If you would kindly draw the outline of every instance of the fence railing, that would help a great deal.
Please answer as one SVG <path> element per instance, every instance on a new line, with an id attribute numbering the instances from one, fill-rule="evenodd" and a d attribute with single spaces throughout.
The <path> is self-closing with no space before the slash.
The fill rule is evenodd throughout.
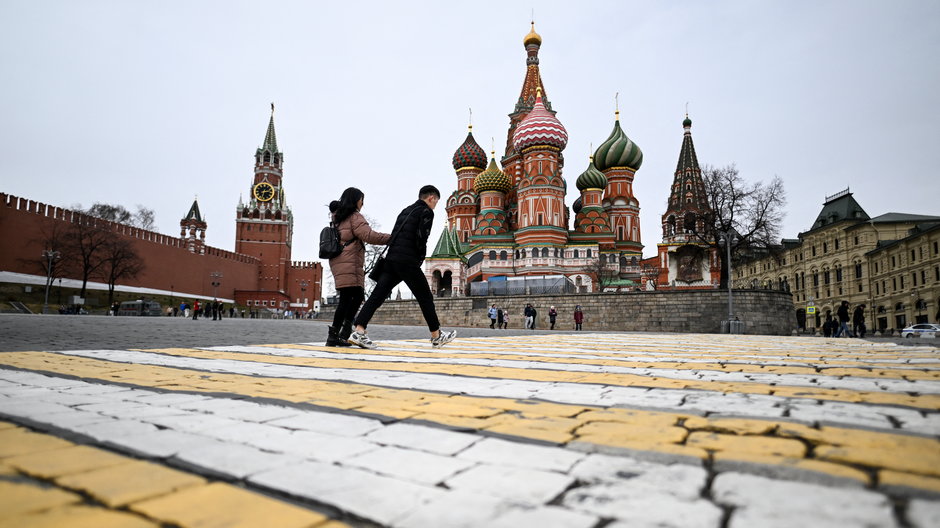
<path id="1" fill-rule="evenodd" d="M 530 278 L 526 277 L 517 279 L 494 281 L 471 282 L 469 296 L 501 296 L 576 293 L 578 289 L 570 280 L 564 277 L 536 277 Z"/>

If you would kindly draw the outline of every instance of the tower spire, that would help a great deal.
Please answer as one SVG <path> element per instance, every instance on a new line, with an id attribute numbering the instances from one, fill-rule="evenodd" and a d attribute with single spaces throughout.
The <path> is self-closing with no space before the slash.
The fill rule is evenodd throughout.
<path id="1" fill-rule="evenodd" d="M 276 140 L 276 137 L 274 125 L 274 104 L 272 101 L 271 106 L 271 114 L 263 145 L 262 144 L 261 150 L 268 150 L 273 153 L 277 153 L 278 151 Z"/>

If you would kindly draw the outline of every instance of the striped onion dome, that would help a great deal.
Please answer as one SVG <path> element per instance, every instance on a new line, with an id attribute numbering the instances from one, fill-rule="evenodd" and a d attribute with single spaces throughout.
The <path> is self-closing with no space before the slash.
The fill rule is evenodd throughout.
<path id="1" fill-rule="evenodd" d="M 576 214 L 580 213 L 583 208 L 583 202 L 582 197 L 579 196 L 575 201 L 572 206 L 572 211 Z"/>
<path id="2" fill-rule="evenodd" d="M 605 189 L 607 185 L 608 181 L 606 176 L 596 168 L 592 159 L 589 164 L 588 168 L 576 179 L 576 187 L 581 191 L 588 189 Z"/>
<path id="3" fill-rule="evenodd" d="M 484 150 L 478 144 L 473 137 L 471 129 L 462 145 L 456 151 L 453 156 L 452 162 L 455 170 L 468 167 L 483 169 L 486 165 L 487 161 L 487 157 Z"/>
<path id="4" fill-rule="evenodd" d="M 641 149 L 622 131 L 619 121 L 619 112 L 614 128 L 610 135 L 598 148 L 594 154 L 594 164 L 601 172 L 616 167 L 627 167 L 636 170 L 640 168 L 643 160 L 643 155 Z"/>
<path id="5" fill-rule="evenodd" d="M 498 168 L 494 157 L 490 161 L 486 170 L 477 175 L 474 181 L 474 189 L 478 194 L 487 191 L 497 191 L 507 193 L 511 190 L 512 186 L 510 179 L 505 173 Z"/>
<path id="6" fill-rule="evenodd" d="M 545 107 L 542 101 L 540 88 L 533 109 L 520 122 L 514 132 L 512 140 L 514 149 L 520 151 L 528 147 L 536 145 L 554 147 L 560 150 L 564 149 L 568 140 L 568 135 L 566 130 L 559 120 L 549 111 Z"/>

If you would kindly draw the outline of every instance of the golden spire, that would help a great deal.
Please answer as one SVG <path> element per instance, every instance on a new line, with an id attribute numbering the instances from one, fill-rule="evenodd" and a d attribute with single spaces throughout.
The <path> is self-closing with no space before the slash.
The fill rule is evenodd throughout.
<path id="1" fill-rule="evenodd" d="M 468 128 L 468 132 L 472 132 L 472 108 L 469 108 L 469 117 Z"/>
<path id="2" fill-rule="evenodd" d="M 619 121 L 619 113 L 620 115 L 619 108 L 619 92 L 615 92 L 615 117 L 616 121 Z"/>
<path id="3" fill-rule="evenodd" d="M 536 90 L 537 94 L 537 98 L 541 98 L 542 96 L 542 91 L 541 86 L 537 86 Z"/>

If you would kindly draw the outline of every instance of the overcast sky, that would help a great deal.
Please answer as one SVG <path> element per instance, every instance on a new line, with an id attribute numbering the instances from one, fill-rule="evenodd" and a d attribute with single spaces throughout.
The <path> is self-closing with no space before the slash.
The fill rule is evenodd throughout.
<path id="1" fill-rule="evenodd" d="M 781 176 L 789 198 L 782 236 L 790 238 L 810 227 L 825 198 L 848 187 L 870 215 L 899 212 L 940 215 L 940 185 L 936 165 L 940 117 L 940 2 L 927 0 L 844 1 L 498 2 L 173 2 L 4 0 L 0 5 L 0 66 L 0 191 L 60 206 L 104 202 L 155 209 L 158 231 L 175 235 L 195 195 L 208 222 L 207 243 L 228 250 L 234 249 L 234 215 L 240 196 L 248 198 L 255 149 L 262 143 L 273 101 L 278 143 L 285 156 L 284 186 L 295 217 L 293 256 L 296 261 L 316 259 L 316 238 L 327 217 L 325 204 L 353 184 L 366 193 L 365 211 L 388 232 L 399 209 L 414 200 L 421 184 L 437 184 L 446 198 L 457 186 L 450 157 L 464 139 L 471 106 L 475 136 L 487 152 L 493 136 L 501 156 L 511 113 L 525 77 L 525 51 L 522 44 L 534 5 L 536 28 L 543 38 L 540 67 L 548 95 L 570 138 L 565 154 L 569 206 L 577 197 L 574 181 L 587 165 L 589 149 L 605 140 L 613 126 L 614 94 L 619 91 L 622 128 L 645 152 L 633 188 L 640 203 L 644 256 L 654 256 L 682 138 L 682 122 L 687 101 L 699 162 L 714 165 L 736 164 L 745 178 L 756 181 Z M 436 211 L 434 243 L 447 218 L 443 206 Z"/>

